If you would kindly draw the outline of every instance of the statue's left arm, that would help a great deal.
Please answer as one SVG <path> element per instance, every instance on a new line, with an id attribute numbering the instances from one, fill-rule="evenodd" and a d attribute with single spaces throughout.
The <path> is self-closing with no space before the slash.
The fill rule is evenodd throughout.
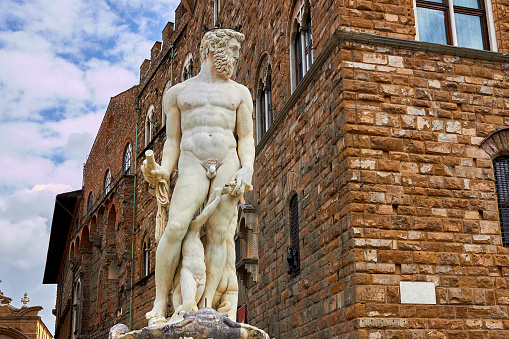
<path id="1" fill-rule="evenodd" d="M 241 164 L 240 170 L 235 174 L 234 179 L 236 185 L 231 194 L 237 196 L 252 190 L 251 180 L 252 182 L 254 160 L 255 156 L 255 146 L 253 132 L 253 123 L 252 119 L 253 105 L 251 95 L 248 89 L 242 85 L 237 85 L 238 87 L 241 98 L 241 102 L 237 110 L 237 123 L 238 145 L 238 154 Z"/>

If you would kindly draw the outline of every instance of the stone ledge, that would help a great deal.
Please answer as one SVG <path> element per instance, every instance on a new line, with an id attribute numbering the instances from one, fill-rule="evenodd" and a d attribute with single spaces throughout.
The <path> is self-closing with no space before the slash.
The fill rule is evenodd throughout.
<path id="1" fill-rule="evenodd" d="M 445 45 L 431 43 L 412 40 L 388 37 L 358 32 L 350 32 L 337 29 L 326 44 L 321 52 L 311 66 L 309 70 L 276 116 L 274 121 L 262 138 L 256 147 L 256 156 L 258 156 L 274 133 L 277 127 L 302 96 L 314 77 L 318 74 L 319 70 L 335 48 L 343 42 L 350 42 L 382 46 L 423 52 L 440 54 L 491 61 L 507 63 L 509 60 L 509 54 L 503 54 L 499 52 L 495 52 Z"/>

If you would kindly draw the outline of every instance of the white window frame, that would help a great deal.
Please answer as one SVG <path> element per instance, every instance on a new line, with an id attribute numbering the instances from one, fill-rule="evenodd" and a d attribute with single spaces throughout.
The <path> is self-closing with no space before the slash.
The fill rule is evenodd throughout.
<path id="1" fill-rule="evenodd" d="M 488 32 L 487 31 L 488 40 L 490 48 L 489 50 L 494 52 L 498 52 L 498 48 L 493 17 L 493 12 L 491 0 L 480 0 L 484 2 L 486 13 L 485 12 L 486 17 Z M 454 14 L 453 4 L 453 0 L 449 0 L 449 9 L 447 14 L 450 21 L 451 28 L 452 42 L 452 46 L 458 47 L 456 28 Z M 415 38 L 416 41 L 420 41 L 419 34 L 418 20 L 417 13 L 417 7 L 416 0 L 413 0 L 416 33 Z"/>

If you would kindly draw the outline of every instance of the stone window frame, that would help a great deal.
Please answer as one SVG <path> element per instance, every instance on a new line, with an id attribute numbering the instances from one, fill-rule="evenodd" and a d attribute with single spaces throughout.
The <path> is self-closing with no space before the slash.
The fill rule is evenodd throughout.
<path id="1" fill-rule="evenodd" d="M 129 141 L 124 149 L 122 166 L 122 170 L 123 174 L 128 175 L 132 174 L 131 173 L 132 163 L 132 147 L 130 142 Z"/>
<path id="2" fill-rule="evenodd" d="M 151 105 L 148 110 L 145 122 L 145 148 L 149 145 L 152 140 L 154 136 L 154 105 Z"/>
<path id="3" fill-rule="evenodd" d="M 293 93 L 302 79 L 309 70 L 314 61 L 313 53 L 312 24 L 310 6 L 309 0 L 297 0 L 294 4 L 291 14 L 288 26 L 288 31 L 290 32 L 288 46 L 289 44 L 290 70 L 290 78 L 291 92 Z M 301 62 L 297 61 L 296 50 L 296 42 L 300 40 L 301 52 Z"/>
<path id="4" fill-rule="evenodd" d="M 257 143 L 259 143 L 272 124 L 275 118 L 273 113 L 274 111 L 272 104 L 272 70 L 270 56 L 268 52 L 264 52 L 260 58 L 257 69 L 257 75 L 255 81 L 256 96 L 255 99 L 255 111 L 256 137 Z"/>
<path id="5" fill-rule="evenodd" d="M 186 57 L 184 61 L 182 69 L 181 80 L 182 82 L 189 79 L 194 76 L 193 75 L 193 69 L 194 63 L 192 53 L 189 53 Z"/>
<path id="6" fill-rule="evenodd" d="M 420 41 L 419 36 L 419 31 L 417 9 L 418 7 L 445 11 L 446 13 L 446 18 L 445 26 L 447 34 L 448 44 L 454 46 L 458 47 L 458 40 L 456 31 L 456 27 L 454 15 L 455 13 L 479 16 L 483 16 L 484 20 L 483 26 L 485 30 L 484 34 L 486 41 L 486 50 L 496 52 L 498 51 L 497 41 L 495 33 L 495 29 L 493 12 L 491 0 L 479 0 L 482 8 L 479 10 L 469 9 L 465 7 L 456 6 L 452 5 L 454 0 L 443 0 L 445 3 L 440 3 L 430 0 L 413 0 L 414 13 L 416 33 L 415 40 Z M 482 11 L 485 15 L 479 15 Z"/>
<path id="7" fill-rule="evenodd" d="M 497 176 L 495 172 L 495 161 L 499 160 L 503 158 L 509 159 L 509 126 L 495 131 L 486 137 L 481 143 L 481 147 L 491 159 L 493 167 L 493 179 L 495 183 L 495 188 L 497 199 L 497 210 L 499 217 L 500 229 L 502 240 L 502 245 L 505 247 L 509 247 L 509 221 L 504 216 L 509 208 L 509 201 L 500 201 L 499 187 L 505 183 L 497 182 Z M 501 209 L 503 209 L 504 213 L 501 213 Z M 509 187 L 507 187 L 508 191 Z"/>

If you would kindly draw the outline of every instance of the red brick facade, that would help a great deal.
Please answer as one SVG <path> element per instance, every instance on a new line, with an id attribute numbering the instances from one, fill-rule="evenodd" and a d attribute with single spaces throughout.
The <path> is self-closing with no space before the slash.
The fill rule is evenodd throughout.
<path id="1" fill-rule="evenodd" d="M 267 331 L 274 338 L 314 338 L 405 339 L 415 338 L 500 339 L 509 337 L 509 252 L 502 244 L 492 162 L 496 156 L 509 153 L 506 131 L 495 133 L 509 125 L 508 55 L 415 41 L 415 13 L 412 1 L 353 2 L 324 0 L 309 3 L 313 43 L 313 63 L 299 84 L 292 78 L 291 43 L 294 38 L 292 19 L 299 10 L 300 1 L 262 2 L 222 1 L 218 19 L 225 27 L 242 23 L 245 37 L 234 79 L 248 86 L 255 102 L 262 68 L 271 70 L 272 124 L 257 143 L 253 192 L 245 197 L 238 229 L 242 253 L 239 257 L 240 305 L 246 304 L 248 322 Z M 151 309 L 154 297 L 154 225 L 156 204 L 138 168 L 146 149 L 152 149 L 160 162 L 165 133 L 160 101 L 166 87 L 181 81 L 184 59 L 192 54 L 195 76 L 199 69 L 198 49 L 203 24 L 213 26 L 213 2 L 182 1 L 176 12 L 176 22 L 165 27 L 162 42 L 155 42 L 149 60 L 140 63 L 140 85 L 112 99 L 85 169 L 81 216 L 86 210 L 87 193 L 93 191 L 95 203 L 101 195 L 105 172 L 109 168 L 113 176 L 120 171 L 125 144 L 130 141 L 137 158 L 136 176 L 123 176 L 110 194 L 79 224 L 88 226 L 90 245 L 84 246 L 82 230 L 69 236 L 69 250 L 79 237 L 82 249 L 75 258 L 86 282 L 81 333 L 94 338 L 106 337 L 108 328 L 116 322 L 131 323 L 134 329 L 146 326 L 145 313 Z M 289 201 L 296 193 L 298 201 L 300 275 L 288 275 L 287 249 L 291 246 Z M 430 282 L 435 285 L 436 305 L 401 304 L 401 282 Z M 505 1 L 492 1 L 494 34 L 499 51 L 509 52 Z M 146 239 L 151 239 L 150 266 L 147 277 L 144 264 Z M 153 138 L 146 143 L 147 114 L 153 111 Z M 244 217 L 253 207 L 257 217 L 251 224 Z M 131 253 L 134 259 L 131 290 Z"/>

